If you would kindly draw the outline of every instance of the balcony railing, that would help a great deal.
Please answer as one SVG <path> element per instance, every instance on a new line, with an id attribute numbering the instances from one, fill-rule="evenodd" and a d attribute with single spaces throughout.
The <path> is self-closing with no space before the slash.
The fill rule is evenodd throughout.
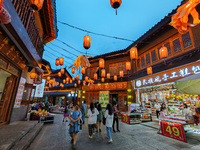
<path id="1" fill-rule="evenodd" d="M 11 0 L 21 20 L 31 40 L 39 55 L 42 57 L 43 51 L 42 47 L 41 49 L 42 44 L 42 40 L 41 40 L 38 27 L 37 27 L 35 19 L 33 13 L 32 9 L 30 8 L 28 0 Z"/>

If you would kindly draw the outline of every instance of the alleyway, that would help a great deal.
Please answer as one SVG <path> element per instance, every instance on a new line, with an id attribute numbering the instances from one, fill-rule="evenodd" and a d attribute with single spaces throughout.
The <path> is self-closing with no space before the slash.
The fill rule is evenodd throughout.
<path id="1" fill-rule="evenodd" d="M 136 150 L 180 150 L 187 150 L 191 149 L 198 150 L 200 149 L 200 144 L 198 141 L 190 139 L 187 143 L 180 142 L 169 138 L 158 135 L 156 130 L 142 125 L 127 125 L 123 123 L 120 123 L 120 128 L 121 132 L 112 133 L 113 143 L 107 144 L 105 125 L 102 129 L 102 133 L 96 133 L 96 138 L 91 141 L 88 137 L 88 130 L 87 125 L 84 126 L 82 131 L 79 134 L 78 141 L 76 146 L 78 150 L 88 150 L 92 149 L 97 150 Z M 56 115 L 54 124 L 46 124 L 31 145 L 30 144 L 29 150 L 70 150 L 71 146 L 70 141 L 71 139 L 68 133 L 68 123 L 62 123 L 62 115 Z"/>

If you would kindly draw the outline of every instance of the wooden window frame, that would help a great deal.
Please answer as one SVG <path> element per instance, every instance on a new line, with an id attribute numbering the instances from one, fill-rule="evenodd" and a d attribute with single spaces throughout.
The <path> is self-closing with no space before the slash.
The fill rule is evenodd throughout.
<path id="1" fill-rule="evenodd" d="M 121 63 L 121 67 L 123 71 L 123 64 L 126 64 L 126 61 L 124 61 L 122 62 L 117 63 L 109 64 L 109 70 L 110 76 L 119 75 L 119 71 L 122 71 L 118 69 L 118 67 Z M 117 65 L 117 74 L 116 74 L 113 72 L 111 75 L 111 66 L 115 67 L 113 66 Z M 126 72 L 125 70 L 124 75 L 127 74 L 127 70 Z M 112 70 L 114 71 L 114 69 Z"/>

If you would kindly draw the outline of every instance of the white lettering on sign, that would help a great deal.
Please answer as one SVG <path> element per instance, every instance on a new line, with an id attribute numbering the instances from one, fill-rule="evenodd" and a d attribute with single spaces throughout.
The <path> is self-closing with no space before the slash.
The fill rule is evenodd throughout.
<path id="1" fill-rule="evenodd" d="M 144 79 L 141 81 L 142 80 L 137 80 L 136 83 L 136 87 L 139 87 L 152 84 L 154 83 L 158 83 L 164 81 L 168 81 L 170 79 L 174 79 L 179 77 L 183 77 L 187 76 L 191 74 L 190 70 L 188 68 L 184 68 L 182 69 L 181 69 L 178 71 L 171 72 L 171 74 L 166 74 L 168 73 L 163 74 L 163 76 L 162 77 L 158 76 L 157 76 L 154 78 Z M 200 74 L 200 66 L 193 66 L 192 65 L 191 70 L 193 73 L 194 74 Z"/>

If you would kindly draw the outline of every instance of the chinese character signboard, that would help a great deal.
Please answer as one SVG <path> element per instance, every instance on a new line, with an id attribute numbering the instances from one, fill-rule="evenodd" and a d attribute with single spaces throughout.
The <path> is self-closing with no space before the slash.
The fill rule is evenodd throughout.
<path id="1" fill-rule="evenodd" d="M 129 115 L 127 114 L 122 113 L 121 116 L 121 121 L 127 124 L 130 124 L 129 117 Z"/>
<path id="2" fill-rule="evenodd" d="M 147 77 L 141 78 L 136 80 L 135 85 L 136 88 L 140 88 L 141 87 L 154 85 L 166 83 L 171 82 L 173 82 L 180 79 L 188 76 L 194 74 L 200 74 L 200 62 L 197 62 L 189 64 L 179 67 L 169 70 L 159 73 L 151 75 Z"/>
<path id="3" fill-rule="evenodd" d="M 46 80 L 44 79 L 42 79 L 42 83 L 40 84 L 34 85 L 36 86 L 35 97 L 43 97 L 43 94 Z"/>
<path id="4" fill-rule="evenodd" d="M 109 105 L 109 91 L 100 91 L 99 94 L 99 102 L 101 105 L 101 107 L 106 107 L 107 105 L 108 103 Z"/>

